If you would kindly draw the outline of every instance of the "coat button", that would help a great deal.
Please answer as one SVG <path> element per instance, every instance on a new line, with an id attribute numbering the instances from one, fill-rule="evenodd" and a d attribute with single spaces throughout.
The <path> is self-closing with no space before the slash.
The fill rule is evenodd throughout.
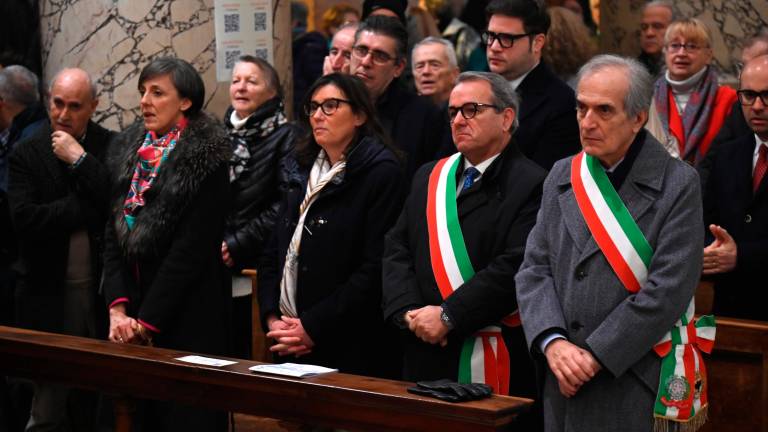
<path id="1" fill-rule="evenodd" d="M 581 267 L 577 267 L 575 275 L 576 279 L 579 281 L 583 280 L 587 275 L 587 273 Z"/>
<path id="2" fill-rule="evenodd" d="M 302 266 L 300 270 L 303 272 L 307 272 L 308 271 L 308 267 L 305 265 L 303 266 Z"/>
<path id="3" fill-rule="evenodd" d="M 745 223 L 751 223 L 752 219 L 752 216 L 749 214 L 748 213 L 745 217 Z"/>
<path id="4" fill-rule="evenodd" d="M 570 324 L 571 329 L 577 331 L 584 327 L 583 326 L 579 321 L 572 321 Z"/>

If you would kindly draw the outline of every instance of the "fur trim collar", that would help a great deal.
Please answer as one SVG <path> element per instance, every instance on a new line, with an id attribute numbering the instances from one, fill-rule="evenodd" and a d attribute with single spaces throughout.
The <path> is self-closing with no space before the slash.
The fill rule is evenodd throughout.
<path id="1" fill-rule="evenodd" d="M 205 179 L 229 160 L 232 152 L 223 126 L 207 114 L 202 113 L 190 119 L 176 146 L 163 166 L 153 186 L 145 195 L 146 204 L 136 216 L 134 230 L 128 231 L 123 212 L 123 205 L 138 159 L 137 152 L 144 140 L 146 132 L 141 121 L 134 124 L 117 136 L 111 147 L 110 168 L 114 176 L 111 213 L 118 242 L 125 256 L 131 259 L 148 258 L 154 257 L 167 248 L 188 205 L 195 197 Z"/>

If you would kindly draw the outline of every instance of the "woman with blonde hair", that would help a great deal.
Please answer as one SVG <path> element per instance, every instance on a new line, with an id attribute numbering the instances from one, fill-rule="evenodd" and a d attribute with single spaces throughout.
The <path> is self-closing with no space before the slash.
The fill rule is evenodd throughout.
<path id="1" fill-rule="evenodd" d="M 724 121 L 730 113 L 736 99 L 736 92 L 729 87 L 719 85 L 716 68 L 711 65 L 713 57 L 710 32 L 703 22 L 695 18 L 672 22 L 666 31 L 664 52 L 667 71 L 655 84 L 654 99 L 646 128 L 662 143 L 673 156 L 678 157 L 692 164 L 697 164 L 703 159 Z"/>

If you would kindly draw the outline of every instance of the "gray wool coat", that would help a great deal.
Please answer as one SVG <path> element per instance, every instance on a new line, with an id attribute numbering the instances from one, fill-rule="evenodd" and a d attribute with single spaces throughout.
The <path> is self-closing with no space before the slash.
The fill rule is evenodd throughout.
<path id="1" fill-rule="evenodd" d="M 698 283 L 702 264 L 704 233 L 699 179 L 694 169 L 680 160 L 672 158 L 650 134 L 646 134 L 645 142 L 618 193 L 654 250 L 647 281 L 636 295 L 625 289 L 598 248 L 579 210 L 570 182 L 571 157 L 557 162 L 545 182 L 541 208 L 534 228 L 528 238 L 524 262 L 516 277 L 517 295 L 523 326 L 530 349 L 543 371 L 543 402 L 546 431 L 651 431 L 653 423 L 653 405 L 659 382 L 660 360 L 652 349 L 686 309 Z M 556 380 L 539 349 L 537 338 L 550 329 L 558 329 L 573 343 L 592 352 L 604 368 L 568 400 L 560 394 Z"/>

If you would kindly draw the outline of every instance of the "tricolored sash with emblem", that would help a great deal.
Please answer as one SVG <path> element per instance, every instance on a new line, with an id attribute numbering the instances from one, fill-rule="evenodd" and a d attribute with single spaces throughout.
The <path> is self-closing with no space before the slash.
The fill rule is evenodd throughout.
<path id="1" fill-rule="evenodd" d="M 436 163 L 429 178 L 427 206 L 426 210 L 431 263 L 434 276 L 442 297 L 446 298 L 474 276 L 475 272 L 470 261 L 459 222 L 456 198 L 456 173 L 461 161 L 461 154 L 457 153 Z M 498 394 L 508 394 L 509 388 L 510 365 L 508 352 L 502 336 L 501 327 L 494 325 L 482 329 L 464 342 L 460 356 L 458 381 L 462 383 L 481 382 L 491 386 Z M 519 315 L 516 311 L 501 322 L 509 326 L 520 326 Z"/>
<path id="2" fill-rule="evenodd" d="M 691 299 L 687 311 L 653 349 L 662 359 L 660 382 L 654 407 L 654 431 L 680 430 L 694 432 L 706 422 L 707 408 L 707 392 L 706 371 L 700 351 L 711 352 L 715 335 L 715 322 L 713 316 L 703 316 L 694 322 L 694 300 Z M 627 209 L 596 158 L 582 152 L 573 158 L 571 166 L 571 181 L 578 206 L 594 239 L 619 279 L 628 291 L 634 293 L 638 292 L 646 281 L 653 253 L 651 246 Z M 674 430 L 669 422 L 676 422 L 678 427 Z"/>

